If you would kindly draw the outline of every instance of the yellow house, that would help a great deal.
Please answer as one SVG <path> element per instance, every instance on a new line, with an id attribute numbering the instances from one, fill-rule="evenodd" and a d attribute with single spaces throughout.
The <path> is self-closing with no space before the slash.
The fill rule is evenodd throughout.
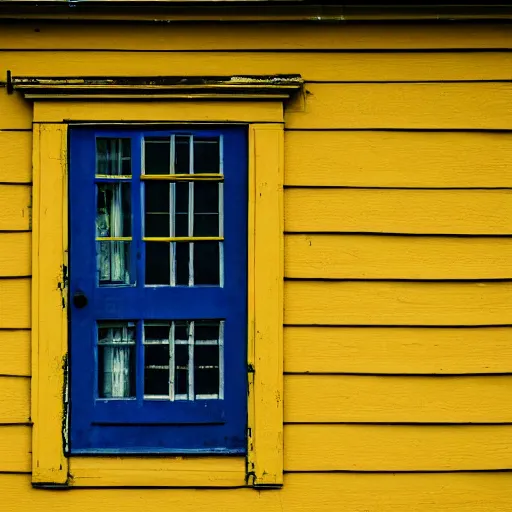
<path id="1" fill-rule="evenodd" d="M 512 509 L 512 90 L 512 8 L 507 5 L 346 6 L 295 1 L 10 1 L 0 1 L 0 508 L 1 512 L 122 510 L 126 512 L 176 510 L 367 512 L 507 511 Z"/>

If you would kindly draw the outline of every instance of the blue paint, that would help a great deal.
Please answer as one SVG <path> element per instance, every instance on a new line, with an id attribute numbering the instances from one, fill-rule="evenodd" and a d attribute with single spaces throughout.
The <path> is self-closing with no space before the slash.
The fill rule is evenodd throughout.
<path id="1" fill-rule="evenodd" d="M 73 127 L 70 134 L 70 297 L 80 289 L 88 298 L 88 305 L 80 310 L 70 303 L 70 453 L 106 453 L 224 453 L 229 454 L 244 453 L 246 449 L 245 433 L 247 417 L 246 357 L 247 333 L 247 132 L 243 126 L 218 129 L 153 131 L 149 129 L 103 130 L 85 127 Z M 190 287 L 144 286 L 143 199 L 140 179 L 142 136 L 167 136 L 171 134 L 190 134 L 209 137 L 222 135 L 224 140 L 224 287 L 208 286 Z M 143 400 L 143 371 L 142 320 L 192 320 L 196 319 L 225 319 L 224 336 L 224 399 L 185 401 Z M 95 224 L 95 137 L 131 137 L 132 165 L 132 271 L 136 274 L 133 286 L 98 287 L 96 269 Z M 132 399 L 100 399 L 98 391 L 96 327 L 97 321 L 119 320 L 136 322 L 136 352 L 137 358 L 136 397 Z"/>

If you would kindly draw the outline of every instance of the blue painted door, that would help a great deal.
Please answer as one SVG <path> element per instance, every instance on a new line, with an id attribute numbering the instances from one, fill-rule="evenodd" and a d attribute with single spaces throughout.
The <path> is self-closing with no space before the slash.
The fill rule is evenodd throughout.
<path id="1" fill-rule="evenodd" d="M 70 453 L 119 453 L 243 453 L 245 449 L 246 408 L 247 284 L 247 133 L 244 127 L 192 130 L 124 129 L 120 131 L 76 126 L 70 132 Z"/>

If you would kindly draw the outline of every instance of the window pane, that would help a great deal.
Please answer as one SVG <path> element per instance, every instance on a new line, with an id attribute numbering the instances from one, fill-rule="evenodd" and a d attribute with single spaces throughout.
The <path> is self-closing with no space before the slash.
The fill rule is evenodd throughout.
<path id="1" fill-rule="evenodd" d="M 146 237 L 166 237 L 170 236 L 170 185 L 166 183 L 152 182 L 146 182 L 144 186 L 145 190 L 145 229 L 144 233 Z"/>
<path id="2" fill-rule="evenodd" d="M 176 285 L 181 286 L 189 286 L 189 276 L 190 244 L 186 242 L 178 242 L 173 245 L 175 245 L 176 263 Z"/>
<path id="3" fill-rule="evenodd" d="M 135 327 L 133 323 L 98 323 L 98 393 L 100 398 L 126 398 L 135 397 Z"/>
<path id="4" fill-rule="evenodd" d="M 165 344 L 146 344 L 144 348 L 145 365 L 144 372 L 144 396 L 169 396 L 169 343 Z"/>
<path id="5" fill-rule="evenodd" d="M 219 395 L 219 345 L 196 345 L 194 348 L 194 387 L 195 395 Z"/>
<path id="6" fill-rule="evenodd" d="M 96 232 L 97 237 L 131 237 L 131 210 L 130 183 L 124 182 L 122 183 L 97 183 L 97 190 Z"/>
<path id="7" fill-rule="evenodd" d="M 96 241 L 98 282 L 100 286 L 117 285 L 127 285 L 132 284 L 131 273 L 131 261 L 130 256 L 131 242 L 127 241 Z"/>
<path id="8" fill-rule="evenodd" d="M 219 163 L 220 157 L 219 142 L 219 138 L 198 138 L 194 137 L 194 173 L 218 173 L 220 168 Z"/>
<path id="9" fill-rule="evenodd" d="M 131 175 L 131 139 L 107 138 L 96 138 L 96 174 L 102 175 L 117 176 L 122 175 L 126 176 Z"/>
<path id="10" fill-rule="evenodd" d="M 170 165 L 170 137 L 146 137 L 144 140 L 144 146 L 145 164 L 144 166 L 145 174 L 171 174 Z"/>
<path id="11" fill-rule="evenodd" d="M 146 242 L 145 282 L 148 285 L 170 285 L 170 244 L 165 242 Z"/>
<path id="12" fill-rule="evenodd" d="M 194 285 L 220 285 L 220 244 L 223 242 L 208 241 L 194 242 Z"/>
<path id="13" fill-rule="evenodd" d="M 175 136 L 175 174 L 190 174 L 190 136 Z"/>
<path id="14" fill-rule="evenodd" d="M 205 181 L 203 182 L 197 182 L 193 184 L 194 190 L 194 236 L 219 236 L 219 183 Z"/>
<path id="15" fill-rule="evenodd" d="M 175 189 L 175 207 L 174 230 L 174 236 L 181 237 L 185 237 L 191 235 L 189 232 L 189 182 L 179 182 L 174 185 Z"/>
<path id="16" fill-rule="evenodd" d="M 182 398 L 188 397 L 188 386 L 189 368 L 188 366 L 189 362 L 189 350 L 188 345 L 175 345 L 175 395 L 186 395 Z"/>

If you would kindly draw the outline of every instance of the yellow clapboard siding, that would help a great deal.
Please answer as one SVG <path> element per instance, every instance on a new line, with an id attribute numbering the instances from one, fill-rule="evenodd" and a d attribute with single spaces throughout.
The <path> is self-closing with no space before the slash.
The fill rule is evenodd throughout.
<path id="1" fill-rule="evenodd" d="M 458 328 L 362 327 L 286 327 L 284 331 L 284 363 L 286 372 L 393 374 L 467 374 L 512 373 L 512 327 Z"/>
<path id="2" fill-rule="evenodd" d="M 505 512 L 509 510 L 512 499 L 512 474 L 508 472 L 475 472 L 471 473 L 341 473 L 319 474 L 285 474 L 283 489 L 276 491 L 256 492 L 252 489 L 215 489 L 199 491 L 192 489 L 89 489 L 66 492 L 32 489 L 29 475 L 0 475 L 0 492 L 2 496 L 2 512 L 40 512 L 48 510 L 55 512 L 90 512 L 94 510 L 121 509 L 125 512 L 134 512 L 178 509 L 182 512 L 195 512 L 209 509 L 215 502 L 215 508 L 227 512 L 312 512 L 337 512 L 341 510 L 363 512 L 486 512 Z"/>
<path id="3" fill-rule="evenodd" d="M 25 185 L 4 185 L 0 184 L 0 231 L 20 231 L 30 229 L 31 186 Z"/>
<path id="4" fill-rule="evenodd" d="M 476 187 L 512 187 L 512 174 L 507 170 L 512 157 L 512 133 L 458 132 L 382 132 L 340 131 L 336 132 L 288 131 L 285 137 L 285 184 L 303 186 L 407 187 L 411 188 Z"/>
<path id="5" fill-rule="evenodd" d="M 285 276 L 290 278 L 369 279 L 495 279 L 512 278 L 512 238 L 470 238 L 353 235 L 290 235 L 285 236 Z"/>
<path id="6" fill-rule="evenodd" d="M 500 52 L 472 53 L 445 52 L 441 53 L 307 53 L 207 52 L 148 52 L 40 51 L 36 53 L 28 51 L 11 51 L 2 53 L 4 65 L 15 75 L 46 75 L 48 71 L 48 61 L 52 63 L 52 76 L 160 76 L 163 69 L 171 69 L 174 76 L 207 75 L 218 75 L 220 69 L 224 75 L 300 74 L 305 80 L 328 81 L 389 81 L 400 80 L 414 82 L 425 80 L 503 80 L 512 79 L 512 54 Z"/>
<path id="7" fill-rule="evenodd" d="M 30 421 L 30 379 L 23 377 L 14 377 L 0 376 L 0 424 L 22 423 L 26 423 Z"/>
<path id="8" fill-rule="evenodd" d="M 29 102 L 23 99 L 21 95 L 17 93 L 11 94 L 7 94 L 4 88 L 0 87 L 0 110 L 1 114 L 0 119 L 0 130 L 13 129 L 23 129 L 30 130 L 32 126 L 32 104 Z"/>
<path id="9" fill-rule="evenodd" d="M 497 83 L 469 82 L 467 83 L 427 83 L 405 84 L 401 83 L 363 84 L 308 84 L 305 108 L 290 108 L 285 117 L 287 128 L 309 129 L 362 128 L 423 129 L 512 129 L 512 83 Z"/>
<path id="10" fill-rule="evenodd" d="M 285 324 L 366 325 L 434 325 L 445 326 L 468 325 L 505 325 L 512 324 L 512 282 L 480 283 L 378 282 L 327 282 L 287 281 L 285 285 Z"/>
<path id="11" fill-rule="evenodd" d="M 285 232 L 355 232 L 429 234 L 443 234 L 506 235 L 512 234 L 512 190 L 426 190 L 340 189 L 287 189 L 285 193 Z"/>
<path id="12" fill-rule="evenodd" d="M 0 328 L 23 329 L 30 327 L 30 314 L 31 310 L 30 297 L 30 279 L 26 278 L 18 279 L 0 279 Z"/>
<path id="13" fill-rule="evenodd" d="M 512 425 L 477 426 L 435 425 L 416 426 L 411 425 L 326 425 L 285 425 L 285 470 L 290 471 L 342 470 L 353 471 L 442 471 L 465 470 L 496 470 L 512 468 Z"/>
<path id="14" fill-rule="evenodd" d="M 202 487 L 231 486 L 245 486 L 246 462 L 245 457 L 212 456 L 190 459 L 179 457 L 159 457 L 156 463 L 156 458 L 124 457 L 70 457 L 70 472 L 73 486 L 105 486 L 105 482 L 110 486 L 148 486 L 152 487 L 165 486 L 192 486 L 197 485 Z"/>
<path id="15" fill-rule="evenodd" d="M 30 472 L 31 468 L 31 460 L 30 456 L 31 446 L 31 428 L 28 426 L 22 426 L 0 425 L 0 473 L 5 472 Z M 4 476 L 1 474 L 0 479 Z"/>
<path id="16" fill-rule="evenodd" d="M 29 183 L 32 178 L 32 164 L 31 160 L 32 154 L 32 136 L 31 132 L 15 131 L 0 131 L 0 183 Z"/>
<path id="17" fill-rule="evenodd" d="M 31 272 L 31 232 L 20 232 L 18 233 L 0 233 L 0 277 L 19 276 L 28 276 Z"/>
<path id="18" fill-rule="evenodd" d="M 453 377 L 415 376 L 411 377 L 399 376 L 310 375 L 286 375 L 285 380 L 285 422 L 304 423 L 350 423 L 357 422 L 380 423 L 499 423 L 512 422 L 512 376 L 461 376 Z"/>
<path id="19" fill-rule="evenodd" d="M 30 376 L 31 372 L 30 364 L 31 354 L 31 337 L 30 330 L 0 330 L 0 375 L 26 376 Z"/>
<path id="20" fill-rule="evenodd" d="M 82 25 L 78 31 L 73 24 L 40 22 L 3 24 L 0 33 L 0 49 L 59 49 L 64 48 L 83 49 L 167 50 L 268 49 L 329 49 L 405 49 L 510 48 L 512 33 L 511 25 L 491 23 L 481 24 L 464 23 L 440 25 L 418 24 L 414 26 L 398 23 L 374 24 L 310 24 L 281 23 L 278 30 L 273 23 L 231 23 L 227 26 L 221 23 L 203 23 L 199 32 L 195 29 L 197 25 L 181 24 L 123 24 L 111 25 L 107 31 L 104 24 L 94 24 Z"/>

